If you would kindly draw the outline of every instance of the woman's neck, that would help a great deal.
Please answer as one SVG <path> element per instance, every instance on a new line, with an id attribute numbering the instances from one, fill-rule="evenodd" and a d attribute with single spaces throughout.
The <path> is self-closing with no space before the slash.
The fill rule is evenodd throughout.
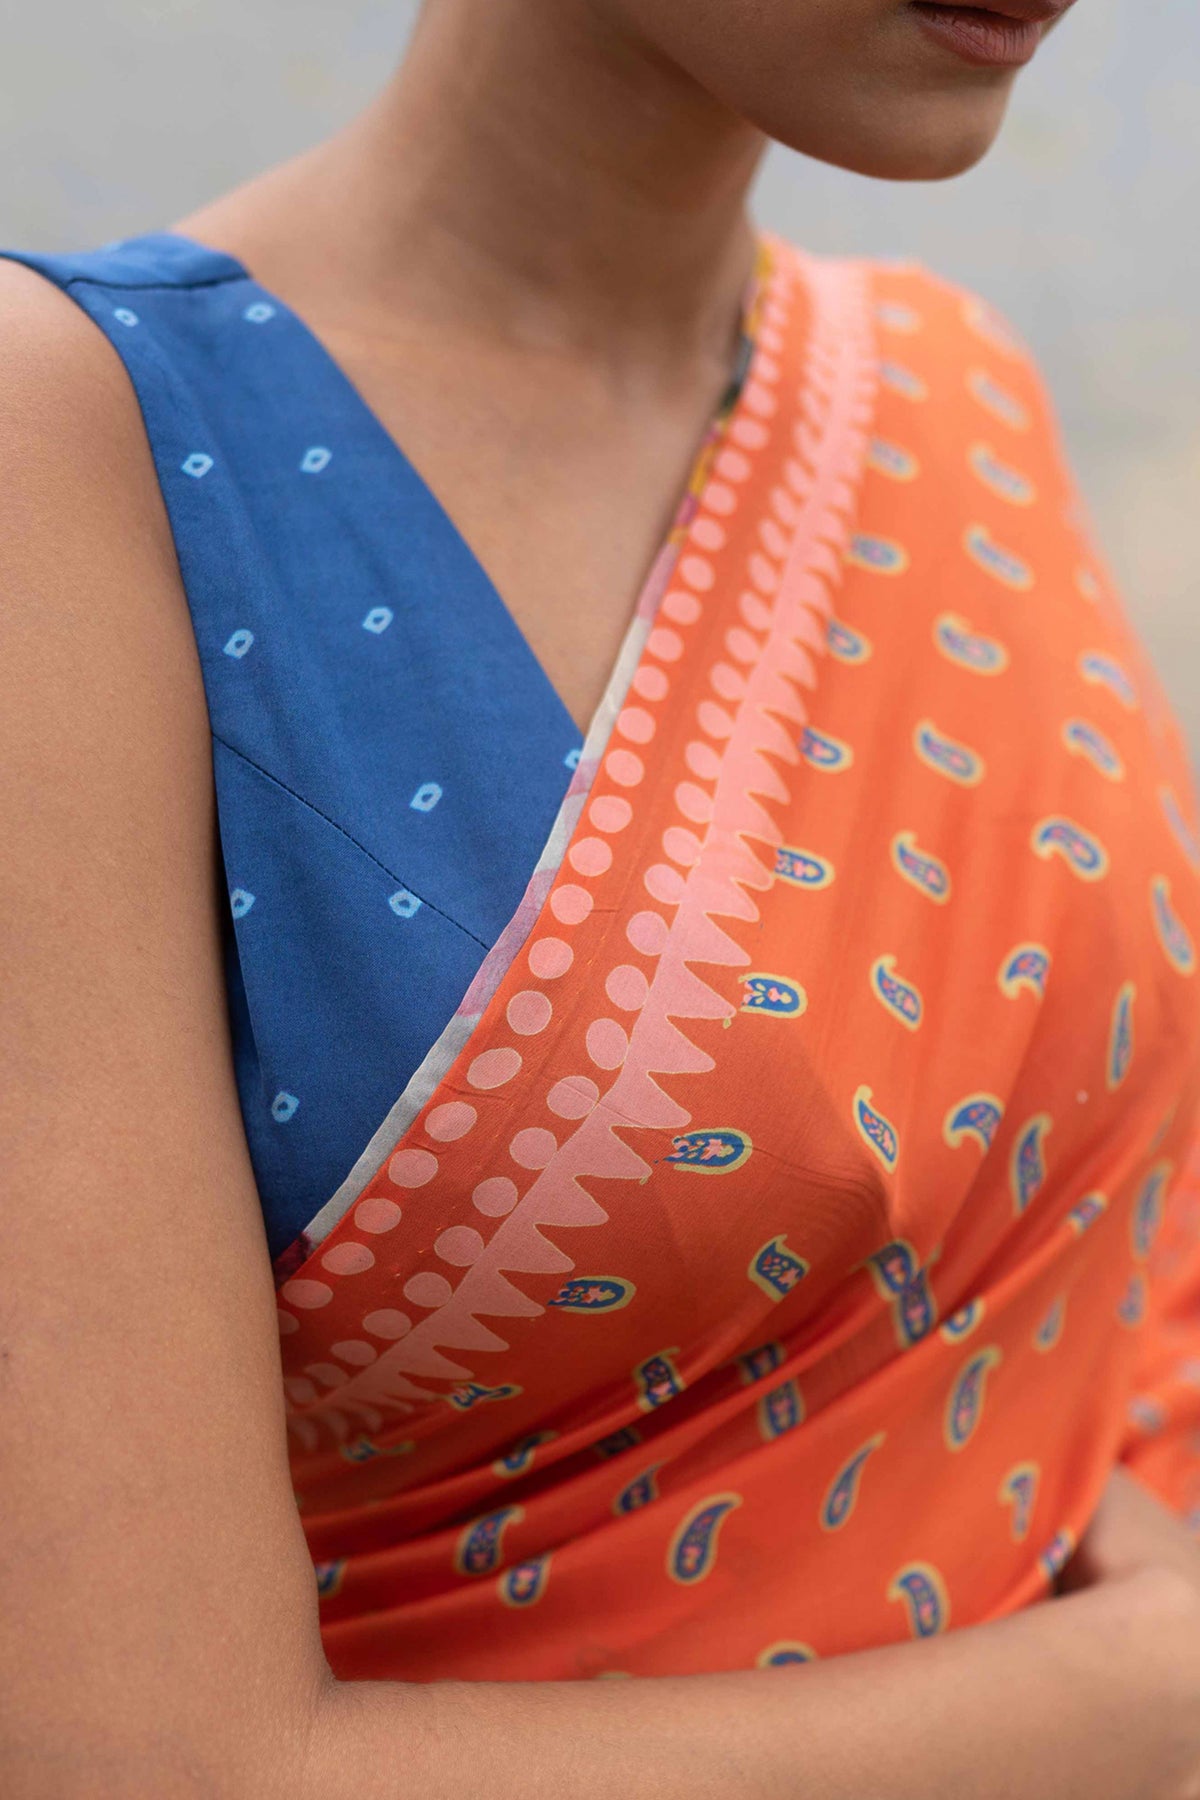
<path id="1" fill-rule="evenodd" d="M 351 328 L 368 330 L 368 317 L 428 318 L 446 332 L 583 353 L 615 368 L 724 354 L 754 254 L 744 203 L 764 140 L 648 47 L 618 32 L 585 0 L 438 0 L 424 12 L 405 62 L 378 102 L 338 136 L 184 222 L 181 228 L 242 256 L 268 287 L 306 291 L 318 312 L 340 308 Z"/>

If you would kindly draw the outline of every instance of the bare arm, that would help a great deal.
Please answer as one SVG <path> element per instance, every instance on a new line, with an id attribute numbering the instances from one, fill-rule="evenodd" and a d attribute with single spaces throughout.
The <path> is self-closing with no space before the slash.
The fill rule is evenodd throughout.
<path id="1" fill-rule="evenodd" d="M 905 1800 L 952 1793 L 964 1800 L 1169 1800 L 1200 1767 L 1200 1574 L 1152 1555 L 1075 1595 L 998 1626 L 798 1670 L 599 1683 L 338 1685 L 321 1654 L 313 1578 L 287 1475 L 271 1277 L 231 1070 L 219 947 L 220 914 L 208 726 L 191 627 L 136 406 L 114 355 L 72 305 L 24 271 L 0 266 L 0 683 L 0 758 L 5 771 L 0 933 L 6 976 L 0 995 L 0 1283 L 0 1789 L 13 1800 L 410 1800 L 548 1800 L 578 1790 L 632 1800 Z"/>

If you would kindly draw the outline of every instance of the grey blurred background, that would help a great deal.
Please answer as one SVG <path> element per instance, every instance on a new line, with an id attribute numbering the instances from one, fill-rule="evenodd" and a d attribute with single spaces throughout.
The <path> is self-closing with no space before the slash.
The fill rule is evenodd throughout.
<path id="1" fill-rule="evenodd" d="M 1200 297 L 1200 8 L 1195 0 L 1083 0 L 1023 77 L 1003 143 L 980 169 L 950 185 L 905 188 L 872 183 L 776 151 L 757 193 L 762 222 L 817 250 L 913 255 L 986 293 L 1010 315 L 1044 362 L 1101 541 L 1200 758 Z M 170 222 L 207 197 L 307 145 L 347 118 L 383 80 L 410 30 L 417 0 L 62 0 L 40 7 L 2 0 L 4 56 L 0 85 L 0 242 L 31 248 L 80 248 Z"/>

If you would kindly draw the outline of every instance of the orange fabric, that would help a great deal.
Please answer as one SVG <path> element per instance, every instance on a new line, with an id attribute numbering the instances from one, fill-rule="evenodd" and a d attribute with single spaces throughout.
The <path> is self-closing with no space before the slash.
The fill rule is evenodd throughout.
<path id="1" fill-rule="evenodd" d="M 774 244 L 748 380 L 726 422 L 607 746 L 575 778 L 582 809 L 548 892 L 467 1044 L 359 1197 L 283 1284 L 280 1302 L 298 1498 L 318 1570 L 326 1650 L 342 1677 L 527 1679 L 707 1671 L 833 1654 L 1001 1615 L 1043 1595 L 1121 1455 L 1181 1509 L 1200 1503 L 1200 1166 L 1182 1183 L 1200 1089 L 1197 851 L 1183 750 L 1084 534 L 1037 373 L 982 304 L 919 269 L 821 262 Z"/>

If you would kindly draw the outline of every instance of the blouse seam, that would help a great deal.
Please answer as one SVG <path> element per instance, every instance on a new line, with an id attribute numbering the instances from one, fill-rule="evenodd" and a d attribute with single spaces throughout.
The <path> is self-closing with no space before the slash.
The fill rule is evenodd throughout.
<path id="1" fill-rule="evenodd" d="M 489 948 L 488 944 L 446 911 L 405 884 L 402 877 L 386 865 L 363 844 L 328 814 L 214 730 L 212 734 L 213 740 L 320 818 L 348 841 L 390 879 L 402 883 L 406 891 L 437 915 L 468 937 L 486 952 Z"/>

